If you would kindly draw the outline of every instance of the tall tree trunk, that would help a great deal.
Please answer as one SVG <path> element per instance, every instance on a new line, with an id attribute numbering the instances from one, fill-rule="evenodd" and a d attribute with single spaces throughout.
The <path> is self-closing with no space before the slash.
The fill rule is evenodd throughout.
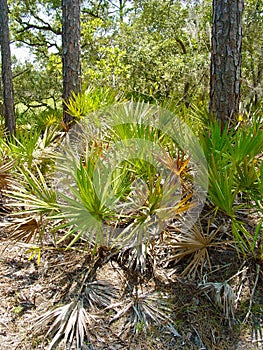
<path id="1" fill-rule="evenodd" d="M 62 59 L 63 81 L 63 100 L 67 102 L 69 97 L 71 96 L 73 92 L 77 94 L 81 91 L 81 71 L 80 48 L 80 0 L 62 0 Z M 63 101 L 63 111 L 64 111 L 63 118 L 65 124 L 67 125 L 72 121 L 72 117 L 67 112 L 67 107 Z"/>
<path id="2" fill-rule="evenodd" d="M 241 64 L 242 23 L 242 15 L 244 4 L 244 0 L 213 0 L 213 17 L 212 40 L 211 66 L 210 75 L 210 106 L 209 104 L 210 113 L 216 116 L 216 119 L 221 121 L 223 128 L 226 122 L 231 122 L 239 112 L 240 90 Z"/>
<path id="3" fill-rule="evenodd" d="M 4 104 L 4 109 L 5 123 L 6 129 L 9 134 L 14 134 L 16 129 L 15 116 L 14 100 L 13 87 L 12 75 L 11 62 L 11 55 L 9 41 L 9 34 L 8 13 L 8 9 L 7 0 L 0 0 L 0 36 L 1 46 L 2 68 L 3 94 Z"/>

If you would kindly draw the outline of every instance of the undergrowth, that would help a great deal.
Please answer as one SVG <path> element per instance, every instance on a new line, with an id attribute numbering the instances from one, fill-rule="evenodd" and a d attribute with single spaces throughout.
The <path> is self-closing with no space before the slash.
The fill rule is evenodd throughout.
<path id="1" fill-rule="evenodd" d="M 68 104 L 69 112 L 79 120 L 74 130 L 66 133 L 54 117 L 54 122 L 41 123 L 41 128 L 24 129 L 19 131 L 16 137 L 8 142 L 1 138 L 0 185 L 1 210 L 8 218 L 1 224 L 10 241 L 25 243 L 29 259 L 35 259 L 41 266 L 41 255 L 47 253 L 74 251 L 76 255 L 89 254 L 89 259 L 75 280 L 74 290 L 62 297 L 55 307 L 40 315 L 31 330 L 36 334 L 43 334 L 49 341 L 48 349 L 54 349 L 61 341 L 69 348 L 83 349 L 84 344 L 97 344 L 100 340 L 96 328 L 101 323 L 106 333 L 113 328 L 117 338 L 125 339 L 130 333 L 139 338 L 141 334 L 151 334 L 153 327 L 161 327 L 176 338 L 182 336 L 183 329 L 175 313 L 180 314 L 171 291 L 179 286 L 189 293 L 193 290 L 212 303 L 214 308 L 219 311 L 230 329 L 257 317 L 254 300 L 257 288 L 262 282 L 263 245 L 262 240 L 262 158 L 263 140 L 262 119 L 255 117 L 222 132 L 219 124 L 210 122 L 196 111 L 193 117 L 196 126 L 194 133 L 202 147 L 188 145 L 191 139 L 180 123 L 174 122 L 178 136 L 173 137 L 166 125 L 170 123 L 171 113 L 166 120 L 162 110 L 140 102 L 119 104 L 114 108 L 100 110 L 84 118 L 85 113 L 110 105 L 117 97 L 108 93 L 108 100 L 96 100 L 92 105 L 88 97 L 75 96 Z M 100 271 L 110 263 L 116 265 L 123 275 L 123 280 L 120 286 L 100 278 Z M 240 299 L 244 285 L 241 277 L 249 269 L 254 277 L 250 300 L 245 308 Z M 206 191 L 205 175 L 209 178 L 206 198 L 201 198 Z M 198 220 L 191 221 L 193 213 L 197 213 Z M 199 346 L 205 346 L 200 336 Z"/>

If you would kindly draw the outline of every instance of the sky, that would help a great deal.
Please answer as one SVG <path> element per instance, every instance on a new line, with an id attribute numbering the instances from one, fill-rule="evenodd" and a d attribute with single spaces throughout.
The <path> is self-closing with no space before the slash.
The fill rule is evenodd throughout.
<path id="1" fill-rule="evenodd" d="M 12 57 L 14 54 L 18 60 L 23 63 L 27 62 L 27 61 L 31 60 L 32 55 L 29 50 L 28 48 L 24 47 L 19 47 L 19 48 L 14 45 L 16 44 L 11 44 L 10 47 Z"/>

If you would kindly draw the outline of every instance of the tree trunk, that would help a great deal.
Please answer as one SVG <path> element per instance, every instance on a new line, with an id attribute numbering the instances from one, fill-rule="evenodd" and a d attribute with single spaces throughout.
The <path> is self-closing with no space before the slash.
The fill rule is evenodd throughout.
<path id="1" fill-rule="evenodd" d="M 239 112 L 240 90 L 241 64 L 242 23 L 242 15 L 244 4 L 243 0 L 213 0 L 213 17 L 212 40 L 211 68 L 210 75 L 210 103 L 209 107 L 211 115 L 215 115 L 217 120 L 221 121 L 222 129 L 227 122 L 230 123 Z"/>
<path id="2" fill-rule="evenodd" d="M 9 134 L 14 134 L 16 129 L 15 118 L 14 98 L 13 89 L 12 73 L 11 64 L 11 55 L 9 41 L 9 36 L 8 13 L 8 9 L 7 0 L 0 0 L 0 34 L 1 46 L 2 68 L 3 94 L 4 106 L 5 125 L 6 129 Z"/>
<path id="3" fill-rule="evenodd" d="M 81 91 L 81 72 L 80 49 L 80 0 L 62 0 L 62 59 L 63 81 L 63 102 L 64 100 L 66 103 L 73 92 L 77 94 Z M 67 108 L 64 102 L 63 103 L 63 119 L 65 124 L 67 125 L 71 123 L 73 118 L 67 112 Z"/>

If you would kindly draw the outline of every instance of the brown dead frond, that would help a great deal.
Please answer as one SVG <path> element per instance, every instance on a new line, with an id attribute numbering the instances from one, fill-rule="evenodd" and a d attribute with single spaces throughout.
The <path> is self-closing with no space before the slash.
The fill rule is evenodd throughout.
<path id="1" fill-rule="evenodd" d="M 37 319 L 33 327 L 33 331 L 36 333 L 42 333 L 43 329 L 47 329 L 45 337 L 49 337 L 51 341 L 48 347 L 48 350 L 54 349 L 62 341 L 69 350 L 73 348 L 79 350 L 83 348 L 85 338 L 89 340 L 94 337 L 94 325 L 96 322 L 96 316 L 86 311 L 83 304 L 83 300 L 80 299 L 46 312 Z"/>
<path id="2" fill-rule="evenodd" d="M 119 290 L 113 285 L 109 282 L 105 280 L 100 280 L 102 281 L 91 281 L 85 282 L 85 286 L 84 292 L 83 294 L 85 298 L 85 302 L 87 303 L 91 310 L 95 310 L 96 311 L 99 309 L 107 307 L 112 303 L 112 300 L 117 298 Z"/>
<path id="3" fill-rule="evenodd" d="M 222 283 L 216 282 L 207 282 L 200 285 L 199 288 L 207 292 L 211 292 L 211 294 L 215 303 L 223 312 L 226 320 L 228 320 L 230 326 L 231 326 L 231 322 L 235 319 L 235 303 L 236 297 L 234 292 L 231 286 L 226 281 Z"/>
<path id="4" fill-rule="evenodd" d="M 182 273 L 183 276 L 188 275 L 193 275 L 194 278 L 199 268 L 202 275 L 203 269 L 206 263 L 208 264 L 210 271 L 212 268 L 209 253 L 209 248 L 219 246 L 221 246 L 225 243 L 221 241 L 216 241 L 215 238 L 220 231 L 220 227 L 215 229 L 211 230 L 211 226 L 209 222 L 205 233 L 204 231 L 200 221 L 197 224 L 193 225 L 189 231 L 183 231 L 171 242 L 171 246 L 174 252 L 169 261 L 180 261 L 184 258 L 189 256 L 190 260 L 188 264 Z"/>
<path id="5" fill-rule="evenodd" d="M 26 243 L 28 243 L 38 237 L 39 238 L 43 228 L 41 219 L 36 217 L 25 217 L 15 218 L 10 222 L 4 224 L 4 231 L 8 233 L 8 239 L 15 241 L 20 241 Z"/>
<path id="6" fill-rule="evenodd" d="M 170 156 L 167 152 L 163 151 L 163 155 L 162 159 L 160 158 L 159 157 L 159 161 L 163 164 L 174 173 L 179 176 L 181 176 L 187 172 L 191 171 L 190 170 L 190 168 L 188 166 L 190 158 L 185 158 L 185 153 L 182 153 L 181 155 L 180 151 L 178 151 L 177 158 L 174 158 Z"/>
<path id="7" fill-rule="evenodd" d="M 14 162 L 12 161 L 8 161 L 10 162 L 4 162 L 0 163 L 0 191 L 6 190 L 7 189 L 14 183 L 14 179 L 12 175 L 11 176 L 11 171 L 14 165 Z"/>
<path id="8" fill-rule="evenodd" d="M 162 158 L 158 157 L 159 162 L 162 164 L 167 168 L 165 169 L 169 169 L 174 176 L 176 178 L 180 179 L 180 184 L 181 182 L 182 189 L 184 192 L 188 191 L 188 188 L 186 184 L 186 174 L 187 174 L 192 170 L 189 166 L 190 158 L 186 157 L 185 153 L 178 150 L 178 153 L 176 158 L 173 157 L 169 154 L 163 150 Z"/>

